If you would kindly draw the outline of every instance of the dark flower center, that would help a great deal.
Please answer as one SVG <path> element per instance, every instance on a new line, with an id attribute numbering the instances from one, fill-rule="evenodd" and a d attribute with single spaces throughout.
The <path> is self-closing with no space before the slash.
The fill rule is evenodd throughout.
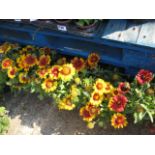
<path id="1" fill-rule="evenodd" d="M 123 86 L 122 86 L 121 90 L 123 91 L 127 91 L 128 89 L 129 88 L 125 85 Z"/>
<path id="2" fill-rule="evenodd" d="M 92 56 L 91 58 L 91 62 L 96 63 L 94 62 L 98 61 L 98 57 L 96 56 Z"/>

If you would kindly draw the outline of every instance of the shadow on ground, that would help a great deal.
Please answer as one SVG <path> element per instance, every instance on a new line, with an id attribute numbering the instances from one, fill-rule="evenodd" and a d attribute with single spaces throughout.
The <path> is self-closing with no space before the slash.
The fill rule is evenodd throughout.
<path id="1" fill-rule="evenodd" d="M 60 111 L 55 107 L 54 107 L 52 103 L 52 99 L 46 99 L 42 101 L 41 101 L 33 94 L 26 94 L 22 93 L 17 96 L 13 96 L 12 94 L 7 94 L 5 95 L 5 99 L 3 103 L 9 111 L 9 115 L 11 120 L 11 123 L 10 128 L 8 132 L 9 135 L 41 135 L 39 134 L 48 135 L 77 135 L 81 134 L 88 135 L 110 135 L 119 134 L 123 135 L 148 134 L 148 133 L 147 129 L 143 126 L 133 126 L 131 122 L 125 129 L 117 130 L 114 129 L 110 126 L 105 129 L 97 127 L 94 128 L 96 129 L 87 129 L 85 122 L 83 122 L 77 111 Z"/>

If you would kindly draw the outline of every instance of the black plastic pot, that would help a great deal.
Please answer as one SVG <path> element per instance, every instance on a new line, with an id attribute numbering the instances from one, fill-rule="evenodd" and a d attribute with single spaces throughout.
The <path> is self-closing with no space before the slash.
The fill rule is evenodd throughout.
<path id="1" fill-rule="evenodd" d="M 69 24 L 72 20 L 70 19 L 55 19 L 54 21 L 58 24 L 65 25 Z"/>
<path id="2" fill-rule="evenodd" d="M 91 32 L 95 30 L 99 22 L 100 21 L 96 21 L 96 19 L 92 24 L 84 26 L 80 26 L 79 23 L 78 25 L 76 21 L 75 24 L 76 25 L 78 29 L 88 32 Z"/>

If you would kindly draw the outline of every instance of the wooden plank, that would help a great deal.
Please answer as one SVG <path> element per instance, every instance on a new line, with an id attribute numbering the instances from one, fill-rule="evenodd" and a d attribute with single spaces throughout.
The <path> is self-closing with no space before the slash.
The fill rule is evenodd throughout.
<path id="1" fill-rule="evenodd" d="M 142 25 L 141 29 L 137 42 L 137 44 L 142 45 L 153 47 L 155 47 L 155 21 L 151 22 L 149 22 Z"/>
<path id="2" fill-rule="evenodd" d="M 124 29 L 123 36 L 122 34 L 124 42 L 135 43 L 136 45 L 137 41 L 141 28 L 142 25 L 140 24 L 138 24 L 134 22 L 129 22 L 129 23 L 127 27 L 125 31 Z"/>
<path id="3" fill-rule="evenodd" d="M 111 39 L 111 40 L 124 41 L 123 37 L 122 35 L 124 30 L 125 30 L 127 22 L 127 20 L 120 19 L 122 20 L 110 20 L 108 23 L 102 36 L 102 38 Z"/>

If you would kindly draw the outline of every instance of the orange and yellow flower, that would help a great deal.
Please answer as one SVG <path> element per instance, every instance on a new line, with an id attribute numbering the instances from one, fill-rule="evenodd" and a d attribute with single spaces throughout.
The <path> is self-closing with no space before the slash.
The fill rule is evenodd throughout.
<path id="1" fill-rule="evenodd" d="M 48 66 L 50 64 L 51 60 L 50 56 L 48 55 L 41 55 L 39 59 L 38 64 L 39 68 L 44 68 Z"/>
<path id="2" fill-rule="evenodd" d="M 94 91 L 91 95 L 90 101 L 93 105 L 98 106 L 102 103 L 103 99 L 103 95 L 96 91 Z"/>
<path id="3" fill-rule="evenodd" d="M 102 94 L 105 93 L 103 94 L 108 94 L 113 92 L 114 88 L 115 87 L 111 86 L 113 85 L 108 82 L 106 82 L 102 79 L 97 79 L 93 87 L 95 91 L 96 91 Z"/>
<path id="4" fill-rule="evenodd" d="M 104 90 L 106 86 L 106 82 L 105 81 L 101 79 L 97 79 L 93 87 L 95 91 L 99 92 L 99 93 L 103 94 Z"/>
<path id="5" fill-rule="evenodd" d="M 93 103 L 88 102 L 86 106 L 85 106 L 80 109 L 80 116 L 82 116 L 84 121 L 89 122 L 91 122 L 94 118 L 95 120 L 96 116 L 100 113 L 100 108 L 97 107 L 92 104 Z"/>
<path id="6" fill-rule="evenodd" d="M 116 88 L 112 89 L 112 91 L 108 93 L 103 93 L 104 99 L 104 100 L 108 101 L 113 97 L 119 94 L 118 90 L 119 89 Z"/>
<path id="7" fill-rule="evenodd" d="M 54 92 L 52 91 L 56 90 L 57 86 L 57 82 L 51 79 L 52 78 L 49 78 L 45 79 L 43 83 L 41 85 L 42 89 L 46 91 L 45 92 L 49 93 L 50 92 Z"/>
<path id="8" fill-rule="evenodd" d="M 27 52 L 31 52 L 35 50 L 35 47 L 31 45 L 28 45 L 21 50 L 26 53 Z"/>
<path id="9" fill-rule="evenodd" d="M 118 88 L 114 88 L 112 92 L 111 91 L 112 96 L 114 96 L 120 94 L 120 91 L 119 93 Z"/>
<path id="10" fill-rule="evenodd" d="M 13 79 L 14 78 L 15 78 L 17 71 L 18 71 L 16 67 L 10 67 L 7 72 L 9 78 Z"/>
<path id="11" fill-rule="evenodd" d="M 59 74 L 61 70 L 61 66 L 57 65 L 53 65 L 55 66 L 51 66 L 53 67 L 48 70 L 49 74 L 49 76 L 53 79 L 58 79 L 60 76 L 60 74 Z"/>
<path id="12" fill-rule="evenodd" d="M 30 66 L 27 65 L 24 60 L 25 60 L 25 55 L 20 55 L 22 56 L 18 57 L 16 61 L 18 65 L 19 69 L 25 69 L 23 70 L 28 71 L 30 67 Z"/>
<path id="13" fill-rule="evenodd" d="M 111 119 L 111 125 L 115 128 L 117 129 L 126 127 L 128 123 L 127 120 L 126 116 L 122 115 L 124 114 L 117 113 L 113 115 Z"/>
<path id="14" fill-rule="evenodd" d="M 75 104 L 73 103 L 72 102 L 71 97 L 69 94 L 68 96 L 64 98 L 60 101 L 58 105 L 59 109 L 63 110 L 61 109 L 65 110 L 69 110 L 69 111 L 74 109 L 75 108 Z"/>
<path id="15" fill-rule="evenodd" d="M 28 55 L 22 55 L 21 57 L 17 58 L 17 61 L 19 68 L 26 70 L 26 71 L 30 69 L 28 68 L 35 66 L 37 63 L 37 58 L 34 56 L 30 54 L 26 54 Z"/>
<path id="16" fill-rule="evenodd" d="M 71 63 L 72 63 L 74 67 L 78 72 L 84 69 L 85 67 L 85 62 L 83 58 L 74 57 L 71 61 Z"/>
<path id="17" fill-rule="evenodd" d="M 88 64 L 91 68 L 95 68 L 97 65 L 100 59 L 99 55 L 96 53 L 91 53 L 88 57 L 88 61 L 87 59 Z"/>
<path id="18" fill-rule="evenodd" d="M 7 69 L 13 66 L 13 60 L 12 60 L 9 58 L 5 58 L 2 62 L 2 69 Z"/>
<path id="19" fill-rule="evenodd" d="M 61 80 L 66 82 L 71 80 L 71 78 L 72 80 L 74 76 L 76 72 L 75 73 L 75 69 L 72 64 L 64 64 L 61 69 L 60 72 L 60 76 Z"/>
<path id="20" fill-rule="evenodd" d="M 83 106 L 80 110 L 80 116 L 82 116 L 84 121 L 91 122 L 95 117 L 95 115 L 91 115 L 88 110 L 84 107 Z"/>
<path id="21" fill-rule="evenodd" d="M 37 61 L 36 57 L 30 54 L 26 55 L 23 61 L 24 61 L 25 65 L 29 67 L 34 67 L 32 66 L 36 65 Z"/>
<path id="22" fill-rule="evenodd" d="M 4 42 L 4 44 L 0 46 L 0 53 L 5 54 L 9 51 L 11 50 L 11 45 L 10 44 L 6 42 L 5 44 Z"/>
<path id="23" fill-rule="evenodd" d="M 29 79 L 27 76 L 27 75 L 28 74 L 23 72 L 19 74 L 19 82 L 23 84 L 28 83 Z"/>
<path id="24" fill-rule="evenodd" d="M 25 64 L 24 64 L 23 60 L 25 56 L 26 55 L 22 55 L 16 59 L 16 61 L 18 65 L 18 66 L 20 69 L 24 69 Z"/>
<path id="25" fill-rule="evenodd" d="M 37 70 L 37 75 L 42 79 L 48 78 L 47 77 L 48 73 L 48 69 L 44 68 Z"/>
<path id="26" fill-rule="evenodd" d="M 98 115 L 100 112 L 100 108 L 94 105 L 92 104 L 94 103 L 88 102 L 85 107 L 86 107 L 86 108 L 90 113 L 92 115 Z"/>
<path id="27" fill-rule="evenodd" d="M 103 93 L 106 93 L 104 94 L 108 93 L 112 93 L 114 89 L 114 88 L 111 83 L 107 82 L 106 83 L 106 84 L 103 90 Z"/>

